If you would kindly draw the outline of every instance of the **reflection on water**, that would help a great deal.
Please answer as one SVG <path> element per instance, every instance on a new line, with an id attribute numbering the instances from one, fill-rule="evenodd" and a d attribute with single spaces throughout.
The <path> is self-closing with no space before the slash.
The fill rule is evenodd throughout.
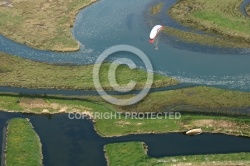
<path id="1" fill-rule="evenodd" d="M 181 133 L 157 134 L 143 134 L 106 138 L 99 136 L 93 128 L 93 123 L 89 120 L 69 120 L 66 114 L 48 116 L 22 114 L 18 113 L 10 113 L 0 112 L 0 126 L 2 129 L 8 119 L 15 117 L 29 117 L 36 131 L 41 138 L 44 158 L 44 166 L 52 166 L 56 165 L 65 166 L 73 165 L 76 166 L 89 165 L 98 166 L 107 164 L 104 155 L 103 147 L 105 144 L 130 141 L 138 141 L 145 142 L 148 146 L 148 155 L 154 157 L 158 157 L 182 155 L 205 154 L 239 152 L 250 152 L 250 138 L 231 136 L 220 134 L 210 134 L 206 133 L 193 137 L 185 135 Z M 0 141 L 2 141 L 2 135 L 0 135 Z"/>

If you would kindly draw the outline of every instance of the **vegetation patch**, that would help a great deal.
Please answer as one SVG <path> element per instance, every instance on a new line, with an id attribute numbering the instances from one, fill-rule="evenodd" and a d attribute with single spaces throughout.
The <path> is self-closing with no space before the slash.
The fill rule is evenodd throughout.
<path id="1" fill-rule="evenodd" d="M 186 88 L 176 90 L 172 90 L 159 92 L 151 93 L 140 102 L 138 104 L 126 107 L 121 107 L 120 109 L 125 111 L 142 112 L 153 112 L 174 111 L 192 111 L 196 110 L 201 112 L 205 112 L 230 113 L 230 111 L 236 110 L 245 109 L 250 107 L 250 93 L 247 92 L 231 91 L 217 88 L 201 86 Z"/>
<path id="2" fill-rule="evenodd" d="M 239 8 L 240 4 L 241 4 L 242 0 L 224 0 L 220 1 L 214 0 L 183 0 L 179 2 L 170 9 L 169 14 L 175 19 L 185 25 L 197 29 L 218 35 L 213 37 L 216 39 L 219 38 L 218 41 L 223 40 L 230 40 L 239 46 L 241 43 L 243 47 L 250 46 L 250 32 L 249 34 L 250 19 L 242 14 Z M 206 39 L 207 35 L 202 38 Z M 231 44 L 227 46 L 231 48 Z M 219 43 L 217 45 L 221 46 Z"/>
<path id="3" fill-rule="evenodd" d="M 69 98 L 57 96 L 44 96 L 46 97 L 33 96 L 11 95 L 6 94 L 4 95 L 0 95 L 0 110 L 12 111 L 30 113 L 42 114 L 46 109 L 48 114 L 61 113 L 80 113 L 87 115 L 95 121 L 95 128 L 100 135 L 109 137 L 122 135 L 144 133 L 156 133 L 179 132 L 183 132 L 193 128 L 202 128 L 203 131 L 217 133 L 222 133 L 236 135 L 250 136 L 250 119 L 246 116 L 233 116 L 235 117 L 205 115 L 182 113 L 181 118 L 177 119 L 169 118 L 171 116 L 162 116 L 162 118 L 139 118 L 126 116 L 120 112 L 120 110 L 115 106 L 106 103 L 99 97 L 85 97 L 79 98 L 73 97 Z M 108 117 L 108 118 L 102 117 L 105 113 Z M 157 112 L 152 108 L 150 112 Z M 153 108 L 154 104 L 152 103 L 150 107 Z M 160 97 L 159 101 L 163 99 Z M 132 110 L 125 110 L 131 112 Z"/>
<path id="4" fill-rule="evenodd" d="M 172 27 L 164 26 L 164 32 L 169 35 L 172 36 L 176 37 L 180 40 L 189 43 L 198 43 L 202 45 L 217 46 L 221 47 L 240 48 L 249 48 L 249 43 L 243 42 L 236 39 L 232 39 L 231 37 L 227 36 L 216 36 L 209 34 L 201 34 L 194 32 L 184 31 L 173 28 Z"/>
<path id="5" fill-rule="evenodd" d="M 94 110 L 99 110 L 94 106 L 98 106 L 99 105 L 94 102 L 96 101 L 89 101 L 86 99 L 76 99 L 78 98 L 69 99 L 62 97 L 53 97 L 43 96 L 37 97 L 39 96 L 32 96 L 14 95 L 10 95 L 4 94 L 6 95 L 0 95 L 0 110 L 29 113 L 42 114 L 44 110 L 47 110 L 49 114 L 61 113 L 72 112 L 80 112 L 78 113 L 84 112 L 88 113 L 89 112 L 94 112 Z M 101 105 L 100 108 L 102 108 Z"/>
<path id="6" fill-rule="evenodd" d="M 42 0 L 11 0 L 11 7 L 0 6 L 0 33 L 9 38 L 23 44 L 36 48 L 48 50 L 65 51 L 72 51 L 80 49 L 77 41 L 75 41 L 70 30 L 73 25 L 75 16 L 81 8 L 85 7 L 96 1 L 96 0 Z"/>
<path id="7" fill-rule="evenodd" d="M 162 119 L 158 118 L 152 119 L 148 119 L 124 117 L 120 119 L 112 119 L 106 120 L 96 119 L 95 127 L 98 132 L 103 136 L 114 136 L 143 133 L 157 133 L 180 132 L 185 132 L 191 129 L 196 128 L 201 128 L 205 132 L 218 133 L 222 133 L 232 135 L 246 136 L 250 136 L 249 128 L 250 126 L 250 122 L 249 118 L 241 117 L 237 117 L 215 116 L 204 115 L 194 114 L 187 114 L 183 113 L 180 119 L 171 119 L 162 117 Z M 205 123 L 204 122 L 211 122 L 211 124 Z M 204 123 L 198 123 L 202 122 Z"/>
<path id="8" fill-rule="evenodd" d="M 2 53 L 0 53 L 0 86 L 12 86 L 16 87 L 39 88 L 69 89 L 95 90 L 93 79 L 93 69 L 94 65 L 75 66 L 71 65 L 57 65 L 41 63 L 23 59 L 18 57 L 12 56 Z M 137 82 L 137 84 L 135 88 L 140 89 L 145 86 L 147 78 L 147 72 L 137 69 L 132 70 L 128 67 L 124 65 L 125 66 L 119 66 L 116 71 L 117 83 L 121 86 L 126 86 L 131 79 Z M 175 85 L 179 83 L 178 81 L 169 77 L 155 73 L 153 87 L 159 87 L 164 86 Z M 100 80 L 101 84 L 104 89 L 112 89 L 109 82 L 108 75 L 109 68 L 110 64 L 106 63 L 101 66 L 100 73 Z"/>
<path id="9" fill-rule="evenodd" d="M 155 15 L 161 12 L 162 8 L 164 4 L 165 3 L 161 2 L 155 5 L 151 8 L 151 14 Z"/>
<path id="10" fill-rule="evenodd" d="M 34 130 L 32 124 L 26 119 L 19 118 L 15 118 L 13 119 L 12 119 L 8 122 L 6 143 L 5 156 L 6 165 L 10 166 L 25 165 L 42 166 L 42 151 L 40 139 Z"/>
<path id="11" fill-rule="evenodd" d="M 203 165 L 207 166 L 216 165 L 240 165 L 250 165 L 249 157 L 250 159 L 250 153 L 242 153 L 220 154 L 199 155 L 181 156 L 172 157 L 154 158 L 147 156 L 147 150 L 144 143 L 138 142 L 128 142 L 126 143 L 117 143 L 105 145 L 106 157 L 108 161 L 108 166 L 114 166 L 122 164 L 125 165 L 142 165 L 140 166 L 146 165 L 151 166 L 155 165 L 159 166 L 174 165 L 184 166 L 187 165 L 198 166 Z"/>

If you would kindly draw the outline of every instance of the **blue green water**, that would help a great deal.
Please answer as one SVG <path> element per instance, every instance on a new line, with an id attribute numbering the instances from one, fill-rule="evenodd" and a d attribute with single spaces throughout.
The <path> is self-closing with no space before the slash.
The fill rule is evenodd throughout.
<path id="1" fill-rule="evenodd" d="M 144 51 L 149 57 L 153 64 L 154 70 L 178 78 L 184 82 L 198 83 L 212 85 L 225 85 L 229 88 L 249 89 L 250 69 L 248 61 L 250 58 L 247 54 L 243 55 L 241 53 L 248 51 L 246 50 L 222 49 L 214 47 L 205 47 L 200 45 L 194 44 L 177 43 L 177 42 L 166 37 L 159 44 L 159 50 L 155 51 L 153 47 L 147 42 L 150 29 L 156 24 L 164 24 L 182 29 L 184 28 L 177 23 L 176 23 L 169 17 L 166 15 L 165 19 L 155 20 L 146 19 L 145 15 L 147 15 L 148 5 L 153 1 L 130 1 L 122 2 L 122 6 L 120 1 L 104 0 L 81 12 L 78 17 L 73 31 L 76 39 L 85 44 L 85 47 L 99 52 L 99 53 L 108 47 L 117 44 L 129 44 L 137 47 Z M 170 7 L 176 0 L 165 1 L 165 6 Z M 234 51 L 234 55 L 230 53 Z"/>
<path id="2" fill-rule="evenodd" d="M 0 51 L 26 58 L 39 61 L 54 63 L 92 64 L 93 64 L 100 53 L 110 46 L 121 44 L 126 44 L 134 46 L 145 52 L 153 64 L 154 71 L 175 77 L 185 83 L 195 83 L 244 91 L 250 91 L 250 49 L 241 49 L 223 48 L 204 46 L 197 44 L 184 43 L 164 34 L 159 43 L 159 49 L 156 51 L 153 46 L 149 44 L 148 39 L 149 32 L 155 23 L 160 23 L 179 28 L 184 28 L 179 24 L 174 22 L 171 18 L 166 15 L 165 19 L 153 20 L 147 19 L 148 6 L 155 1 L 151 0 L 128 0 L 124 1 L 120 0 L 102 0 L 80 11 L 77 16 L 75 24 L 72 30 L 74 36 L 81 44 L 81 51 L 64 53 L 37 50 L 15 42 L 0 35 Z M 166 1 L 167 8 L 174 4 L 175 0 Z M 138 59 L 131 57 L 132 60 L 136 61 L 138 65 L 143 67 Z"/>

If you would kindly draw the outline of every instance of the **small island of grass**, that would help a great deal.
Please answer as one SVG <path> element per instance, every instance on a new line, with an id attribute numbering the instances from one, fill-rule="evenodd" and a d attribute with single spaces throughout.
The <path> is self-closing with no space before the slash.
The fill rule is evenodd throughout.
<path id="1" fill-rule="evenodd" d="M 168 12 L 175 20 L 183 24 L 183 25 L 207 32 L 208 34 L 203 35 L 201 34 L 190 32 L 184 32 L 179 30 L 168 28 L 168 32 L 173 35 L 180 37 L 181 39 L 184 38 L 184 40 L 190 42 L 194 42 L 207 45 L 212 45 L 229 47 L 248 48 L 250 47 L 250 35 L 249 31 L 250 19 L 244 16 L 239 7 L 243 0 L 230 0 L 232 1 L 225 0 L 221 1 L 213 0 L 183 0 L 176 3 Z M 217 35 L 210 35 L 215 34 Z"/>
<path id="2" fill-rule="evenodd" d="M 0 52 L 0 86 L 26 87 L 27 88 L 40 88 L 63 89 L 71 89 L 94 90 L 93 75 L 92 77 L 93 69 L 94 65 L 84 65 L 80 66 L 74 65 L 59 65 L 42 63 L 36 62 L 5 54 Z M 128 84 L 131 79 L 137 82 L 135 89 L 140 89 L 146 85 L 144 85 L 147 79 L 147 72 L 142 70 L 138 69 L 131 70 L 128 66 L 121 65 L 117 68 L 116 73 L 117 82 L 120 86 L 124 86 Z M 153 87 L 160 87 L 164 86 L 175 85 L 180 82 L 170 77 L 158 74 L 154 74 Z M 108 78 L 108 74 L 110 63 L 102 64 L 99 75 L 101 83 L 104 89 L 112 89 Z"/>
<path id="3" fill-rule="evenodd" d="M 30 166 L 42 166 L 42 158 L 43 158 L 42 154 L 41 143 L 39 138 L 30 122 L 26 119 L 18 118 L 13 118 L 15 119 L 11 119 L 8 123 L 7 132 L 6 142 L 5 157 L 5 164 L 8 166 L 19 166 L 23 165 Z"/>
<path id="4" fill-rule="evenodd" d="M 55 1 L 49 0 L 50 1 L 42 0 L 24 0 L 20 1 L 16 0 L 11 0 L 11 7 L 4 6 L 0 6 L 0 33 L 9 38 L 17 42 L 22 43 L 35 48 L 47 50 L 62 51 L 74 51 L 79 49 L 79 44 L 73 37 L 70 29 L 73 25 L 75 16 L 81 8 L 86 7 L 97 0 L 59 0 Z"/>
<path id="5" fill-rule="evenodd" d="M 204 165 L 208 166 L 217 165 L 237 165 L 241 163 L 240 165 L 250 165 L 249 157 L 250 159 L 250 153 L 242 153 L 220 154 L 201 155 L 183 156 L 168 157 L 158 158 L 153 158 L 148 156 L 144 144 L 140 142 L 128 142 L 126 143 L 119 143 L 109 144 L 105 146 L 106 156 L 109 166 L 114 166 L 119 165 L 123 162 L 123 165 L 137 165 L 144 166 L 142 165 L 152 166 L 156 165 L 159 166 L 178 165 L 182 166 L 187 165 L 197 166 Z"/>
<path id="6" fill-rule="evenodd" d="M 161 12 L 162 8 L 164 4 L 165 3 L 161 2 L 155 5 L 151 8 L 151 12 L 154 16 L 155 15 Z"/>

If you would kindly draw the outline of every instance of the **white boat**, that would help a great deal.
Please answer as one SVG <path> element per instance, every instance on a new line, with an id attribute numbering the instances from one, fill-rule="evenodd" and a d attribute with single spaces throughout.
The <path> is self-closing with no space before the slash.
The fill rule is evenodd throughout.
<path id="1" fill-rule="evenodd" d="M 186 135 L 197 135 L 202 133 L 202 129 L 200 128 L 196 128 L 198 129 L 193 129 L 186 132 Z"/>

